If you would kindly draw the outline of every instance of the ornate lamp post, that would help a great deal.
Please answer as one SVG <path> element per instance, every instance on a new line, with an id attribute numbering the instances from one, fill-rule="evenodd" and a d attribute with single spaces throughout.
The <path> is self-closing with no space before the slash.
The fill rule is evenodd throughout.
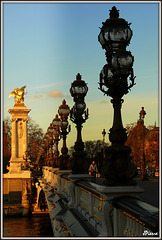
<path id="1" fill-rule="evenodd" d="M 59 153 L 58 148 L 58 143 L 60 139 L 59 136 L 60 138 L 60 132 L 61 120 L 59 119 L 57 113 L 56 115 L 52 122 L 54 131 L 54 142 L 55 144 L 54 157 L 53 156 L 54 163 L 53 163 L 55 167 L 58 167 L 59 163 L 58 162 Z"/>
<path id="2" fill-rule="evenodd" d="M 69 161 L 69 156 L 67 155 L 68 153 L 68 149 L 66 145 L 66 137 L 67 135 L 70 131 L 70 124 L 69 127 L 69 131 L 67 131 L 68 123 L 68 119 L 67 121 L 70 111 L 69 107 L 66 103 L 65 98 L 62 102 L 62 106 L 61 104 L 58 110 L 59 115 L 61 119 L 61 134 L 63 137 L 63 146 L 61 150 L 62 155 L 60 156 L 59 167 L 60 170 L 68 169 L 70 168 Z"/>
<path id="3" fill-rule="evenodd" d="M 87 84 L 81 79 L 81 75 L 78 73 L 76 76 L 76 80 L 71 84 L 70 93 L 75 103 L 73 107 L 70 111 L 70 120 L 76 124 L 77 132 L 77 139 L 75 143 L 73 157 L 71 163 L 72 174 L 78 174 L 84 173 L 85 169 L 84 167 L 85 163 L 84 143 L 82 140 L 81 129 L 82 131 L 82 125 L 88 118 L 88 107 L 86 110 L 86 105 L 84 101 L 84 99 L 87 93 L 88 89 Z M 84 114 L 84 118 L 83 116 Z"/>
<path id="4" fill-rule="evenodd" d="M 122 99 L 123 95 L 128 93 L 129 89 L 131 89 L 135 83 L 134 82 L 133 66 L 134 58 L 131 54 L 131 52 L 126 50 L 127 44 L 128 46 L 132 36 L 132 30 L 130 29 L 130 25 L 125 19 L 119 18 L 119 11 L 114 6 L 110 11 L 110 18 L 104 22 L 98 37 L 99 42 L 106 51 L 105 55 L 106 55 L 107 64 L 103 68 L 100 74 L 99 88 L 103 93 L 112 98 L 111 103 L 113 104 L 114 112 L 114 116 L 113 125 L 111 129 L 110 128 L 109 138 L 112 145 L 108 149 L 108 155 L 105 159 L 103 169 L 104 184 L 109 185 L 131 185 L 137 183 L 133 179 L 136 173 L 136 168 L 131 162 L 130 151 L 131 153 L 131 148 L 124 145 L 127 139 L 126 129 L 123 127 L 121 113 L 121 107 L 124 100 Z M 127 79 L 129 76 L 129 80 Z"/>
<path id="5" fill-rule="evenodd" d="M 47 145 L 45 137 L 44 137 L 41 144 L 42 152 L 43 157 L 44 155 L 45 165 L 46 163 L 47 150 L 46 152 Z"/>
<path id="6" fill-rule="evenodd" d="M 106 132 L 104 128 L 102 133 L 103 137 L 103 159 L 105 159 L 105 138 Z"/>
<path id="7" fill-rule="evenodd" d="M 49 138 L 50 147 L 49 160 L 50 166 L 53 166 L 53 139 L 54 141 L 53 136 L 54 133 L 53 124 L 51 123 L 47 130 L 47 131 Z"/>
<path id="8" fill-rule="evenodd" d="M 46 160 L 46 165 L 49 166 L 49 149 L 50 143 L 49 134 L 46 132 L 44 139 L 45 141 L 46 155 L 46 159 L 45 162 Z"/>
<path id="9" fill-rule="evenodd" d="M 144 107 L 143 106 L 139 114 L 140 120 L 140 121 L 142 124 L 142 135 L 143 147 L 142 145 L 143 151 L 141 152 L 143 152 L 142 171 L 141 179 L 143 180 L 147 180 L 148 178 L 146 171 L 146 167 L 145 156 L 145 129 L 144 122 L 144 118 L 146 114 L 145 109 L 144 111 Z"/>
<path id="10" fill-rule="evenodd" d="M 42 172 L 42 166 L 45 166 L 46 164 L 45 160 L 46 162 L 46 154 L 45 147 L 45 143 L 44 138 L 41 144 L 40 151 L 40 155 L 38 157 L 38 161 L 37 159 L 38 163 L 38 172 L 39 170 L 41 174 Z"/>

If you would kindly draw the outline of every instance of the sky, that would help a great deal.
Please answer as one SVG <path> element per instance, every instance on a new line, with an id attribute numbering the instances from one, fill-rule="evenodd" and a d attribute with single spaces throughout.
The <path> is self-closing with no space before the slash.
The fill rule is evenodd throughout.
<path id="1" fill-rule="evenodd" d="M 133 32 L 133 36 L 127 50 L 131 52 L 134 57 L 134 64 L 133 66 L 136 84 L 127 95 L 123 95 L 124 102 L 122 106 L 122 118 L 124 128 L 128 124 L 137 122 L 141 108 L 143 106 L 146 112 L 145 121 L 145 126 L 155 125 L 159 126 L 160 92 L 160 52 L 159 48 L 160 38 L 160 16 L 159 12 L 160 6 L 160 1 L 146 2 L 135 2 L 131 1 L 125 2 L 108 1 L 102 2 L 38 2 L 13 2 L 4 1 L 2 4 L 2 47 L 3 51 L 1 56 L 2 62 L 2 113 L 4 118 L 11 117 L 8 112 L 14 105 L 14 97 L 8 99 L 9 94 L 16 88 L 27 85 L 27 93 L 25 96 L 24 104 L 32 111 L 28 114 L 43 130 L 45 134 L 47 129 L 57 113 L 58 109 L 64 98 L 71 109 L 74 103 L 69 91 L 71 84 L 76 78 L 77 73 L 81 74 L 83 79 L 88 85 L 88 92 L 85 98 L 86 104 L 89 110 L 89 118 L 83 125 L 82 133 L 83 141 L 92 140 L 102 140 L 102 132 L 105 128 L 107 134 L 112 126 L 113 122 L 113 109 L 110 97 L 103 94 L 98 88 L 99 74 L 101 70 L 106 63 L 105 52 L 98 41 L 98 36 L 103 23 L 109 16 L 109 11 L 114 5 L 119 11 L 120 17 L 131 23 L 131 28 Z M 73 146 L 76 139 L 76 131 L 75 124 L 69 120 L 72 129 L 67 138 L 67 147 Z M 105 141 L 108 141 L 108 133 L 107 135 Z"/>

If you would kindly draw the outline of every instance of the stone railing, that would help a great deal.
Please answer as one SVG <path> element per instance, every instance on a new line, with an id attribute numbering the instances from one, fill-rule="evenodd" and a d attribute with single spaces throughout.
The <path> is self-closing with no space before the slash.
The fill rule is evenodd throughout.
<path id="1" fill-rule="evenodd" d="M 83 175 L 70 175 L 70 171 L 56 169 L 49 167 L 43 167 L 43 175 L 40 182 L 44 188 L 50 215 L 51 221 L 53 228 L 54 236 L 60 236 L 93 237 L 135 237 L 158 236 L 159 226 L 158 227 L 159 219 L 159 213 L 158 209 L 140 200 L 139 195 L 144 190 L 137 186 L 109 187 L 93 183 L 88 180 L 91 176 Z"/>
<path id="2" fill-rule="evenodd" d="M 126 197 L 120 197 L 112 200 L 111 203 L 113 204 L 114 208 L 114 219 L 116 219 L 116 223 L 114 229 L 114 236 L 119 236 L 136 237 L 140 236 L 147 237 L 158 236 L 159 234 L 159 212 L 157 208 L 146 203 L 137 198 L 128 196 Z M 121 225 L 123 225 L 122 227 L 121 229 Z"/>

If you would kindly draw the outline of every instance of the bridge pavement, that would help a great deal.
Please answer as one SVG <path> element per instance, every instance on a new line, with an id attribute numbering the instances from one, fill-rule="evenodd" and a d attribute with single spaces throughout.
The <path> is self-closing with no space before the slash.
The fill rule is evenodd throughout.
<path id="1" fill-rule="evenodd" d="M 138 186 L 144 189 L 144 192 L 140 194 L 140 198 L 145 202 L 158 208 L 159 208 L 159 190 L 160 192 L 159 183 L 159 178 L 157 177 L 150 177 L 149 180 L 140 180 L 140 178 L 138 177 L 136 178 L 137 184 Z M 96 183 L 101 184 L 102 184 L 103 180 L 100 176 L 99 178 L 96 178 Z"/>
<path id="2" fill-rule="evenodd" d="M 137 181 L 138 186 L 143 188 L 144 190 L 144 192 L 140 194 L 141 199 L 146 202 L 158 208 L 159 208 L 159 199 L 160 193 L 159 195 L 160 190 L 159 185 L 159 178 L 157 177 L 152 177 L 154 178 L 149 178 L 149 180 L 143 180 L 143 181 L 138 178 L 136 179 Z"/>

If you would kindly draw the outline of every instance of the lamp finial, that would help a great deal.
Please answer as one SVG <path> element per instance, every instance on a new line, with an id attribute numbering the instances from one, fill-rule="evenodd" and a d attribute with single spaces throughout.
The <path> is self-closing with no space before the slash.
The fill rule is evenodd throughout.
<path id="1" fill-rule="evenodd" d="M 118 11 L 114 5 L 110 11 L 109 16 L 110 14 L 110 18 L 118 18 L 119 16 L 119 9 Z"/>

